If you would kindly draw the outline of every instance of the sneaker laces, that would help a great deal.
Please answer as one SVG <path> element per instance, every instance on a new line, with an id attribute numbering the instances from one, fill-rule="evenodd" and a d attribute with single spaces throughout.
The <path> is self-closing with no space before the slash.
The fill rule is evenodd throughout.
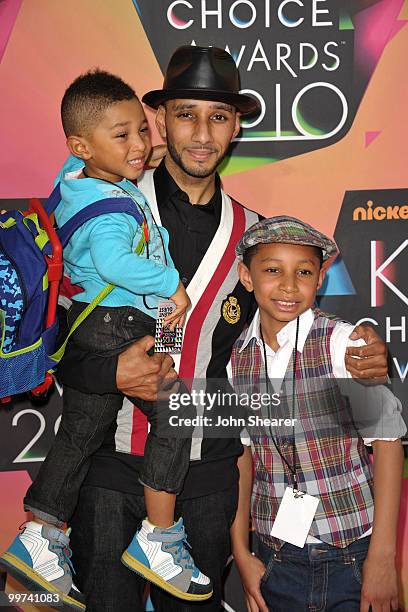
<path id="1" fill-rule="evenodd" d="M 59 560 L 63 565 L 65 561 L 70 570 L 71 574 L 76 574 L 71 559 L 72 554 L 72 550 L 67 546 L 60 542 L 50 543 L 50 549 L 57 554 Z"/>
<path id="2" fill-rule="evenodd" d="M 50 549 L 57 554 L 59 560 L 62 564 L 66 563 L 70 569 L 71 575 L 76 574 L 71 560 L 72 552 L 71 548 L 69 546 L 69 536 L 71 532 L 70 528 L 67 529 L 65 533 L 55 527 L 53 530 L 49 532 Z"/>
<path id="3" fill-rule="evenodd" d="M 187 548 L 192 548 L 188 542 L 186 537 L 173 543 L 176 547 L 175 556 L 176 562 L 186 569 L 194 570 L 194 563 L 192 559 L 191 555 Z"/>
<path id="4" fill-rule="evenodd" d="M 188 550 L 192 546 L 189 544 L 184 527 L 175 531 L 168 530 L 165 532 L 155 531 L 151 533 L 147 534 L 147 540 L 160 542 L 174 546 L 176 549 L 174 552 L 176 562 L 186 569 L 194 570 L 195 566 L 192 557 Z"/>

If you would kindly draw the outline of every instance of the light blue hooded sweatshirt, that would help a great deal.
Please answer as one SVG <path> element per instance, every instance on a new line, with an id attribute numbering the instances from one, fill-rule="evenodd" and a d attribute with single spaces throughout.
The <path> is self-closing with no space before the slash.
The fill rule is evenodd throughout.
<path id="1" fill-rule="evenodd" d="M 100 304 L 104 306 L 132 306 L 151 316 L 156 317 L 155 309 L 160 300 L 169 297 L 175 293 L 179 280 L 179 275 L 173 264 L 168 248 L 169 237 L 166 229 L 155 225 L 151 212 L 143 195 L 131 182 L 125 179 L 115 184 L 92 178 L 77 178 L 84 166 L 84 162 L 76 157 L 69 156 L 55 182 L 60 182 L 61 194 L 61 201 L 54 214 L 59 228 L 74 215 L 96 201 L 114 197 L 127 197 L 131 194 L 136 206 L 144 211 L 149 231 L 149 259 L 146 258 L 146 247 L 141 255 L 136 255 L 134 251 L 140 240 L 143 230 L 134 218 L 125 213 L 114 213 L 104 214 L 86 222 L 74 233 L 64 250 L 64 267 L 72 282 L 85 290 L 73 297 L 77 301 L 90 303 L 107 284 L 114 284 L 115 288 Z M 148 307 L 143 303 L 143 294 Z M 129 193 L 123 192 L 122 187 Z"/>

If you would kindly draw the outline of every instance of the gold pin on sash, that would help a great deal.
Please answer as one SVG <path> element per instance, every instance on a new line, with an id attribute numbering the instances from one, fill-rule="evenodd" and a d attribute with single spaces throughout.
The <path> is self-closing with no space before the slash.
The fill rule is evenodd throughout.
<path id="1" fill-rule="evenodd" d="M 236 324 L 240 319 L 241 314 L 241 310 L 240 306 L 236 297 L 231 295 L 223 302 L 222 309 L 222 315 L 226 322 L 230 324 Z"/>

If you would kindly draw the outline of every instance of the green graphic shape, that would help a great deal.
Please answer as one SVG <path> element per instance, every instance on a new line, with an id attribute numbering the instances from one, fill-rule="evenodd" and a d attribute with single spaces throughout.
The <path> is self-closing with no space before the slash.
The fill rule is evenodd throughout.
<path id="1" fill-rule="evenodd" d="M 261 157 L 237 156 L 225 157 L 219 168 L 219 173 L 224 177 L 249 170 L 253 168 L 279 161 L 277 158 Z"/>

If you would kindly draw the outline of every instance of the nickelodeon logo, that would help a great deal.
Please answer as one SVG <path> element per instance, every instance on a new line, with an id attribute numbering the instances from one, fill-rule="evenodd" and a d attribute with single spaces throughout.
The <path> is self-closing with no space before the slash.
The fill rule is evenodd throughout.
<path id="1" fill-rule="evenodd" d="M 374 220 L 378 221 L 387 220 L 404 220 L 408 219 L 408 205 L 402 205 L 374 206 L 373 200 L 368 200 L 365 207 L 356 207 L 353 211 L 353 221 L 370 221 Z"/>

